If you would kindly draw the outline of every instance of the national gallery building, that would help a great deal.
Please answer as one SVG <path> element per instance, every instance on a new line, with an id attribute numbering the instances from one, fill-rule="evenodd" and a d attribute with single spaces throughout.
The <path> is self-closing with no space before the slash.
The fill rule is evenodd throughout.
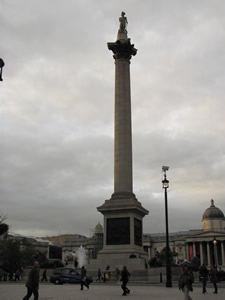
<path id="1" fill-rule="evenodd" d="M 175 253 L 177 253 L 176 260 L 177 264 L 186 260 L 190 261 L 193 256 L 197 256 L 200 260 L 201 264 L 204 263 L 209 267 L 214 264 L 220 267 L 225 268 L 225 219 L 224 214 L 219 208 L 215 206 L 214 201 L 215 200 L 211 200 L 211 206 L 205 210 L 202 217 L 202 229 L 179 232 L 169 234 L 169 242 L 171 250 Z M 166 234 L 144 234 L 143 241 L 143 245 L 145 250 L 148 254 L 148 258 L 150 259 L 155 256 L 156 253 L 161 251 L 166 245 Z"/>

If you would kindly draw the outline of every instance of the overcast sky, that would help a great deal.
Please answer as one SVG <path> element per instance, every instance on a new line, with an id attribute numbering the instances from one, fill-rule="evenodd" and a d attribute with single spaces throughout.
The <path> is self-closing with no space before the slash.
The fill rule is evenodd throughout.
<path id="1" fill-rule="evenodd" d="M 215 199 L 215 205 L 225 212 L 225 137 L 225 2 L 218 0 L 113 0 L 0 0 L 0 56 L 5 62 L 3 73 L 4 82 L 0 82 L 0 215 L 6 215 L 11 231 L 21 234 L 41 236 L 69 233 L 79 233 L 88 236 L 98 222 L 103 223 L 103 216 L 95 209 L 113 194 L 114 86 L 114 61 L 111 53 L 107 48 L 107 43 L 116 41 L 121 11 L 125 11 L 128 19 L 128 34 L 138 51 L 131 61 L 131 90 L 133 133 L 133 179 L 134 193 L 145 208 L 149 210 L 149 215 L 144 218 L 144 233 L 165 232 L 164 192 L 161 186 L 162 174 L 162 165 L 169 165 L 168 178 L 171 184 L 168 192 L 169 214 L 169 231 L 200 229 L 203 211 L 209 207 L 211 198 Z"/>

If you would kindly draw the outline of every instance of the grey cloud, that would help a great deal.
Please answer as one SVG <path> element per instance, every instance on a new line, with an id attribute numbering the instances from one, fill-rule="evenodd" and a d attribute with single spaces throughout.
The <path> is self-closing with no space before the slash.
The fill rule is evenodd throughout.
<path id="1" fill-rule="evenodd" d="M 139 53 L 131 60 L 134 177 L 134 192 L 145 207 L 150 210 L 150 215 L 144 219 L 144 232 L 164 231 L 164 212 L 163 191 L 161 187 L 161 166 L 166 163 L 171 167 L 168 174 L 170 182 L 169 199 L 170 230 L 201 228 L 201 217 L 211 198 L 215 198 L 215 204 L 225 212 L 224 201 L 223 176 L 225 164 L 224 141 L 224 67 L 224 15 L 225 5 L 219 1 L 187 1 L 148 1 L 124 0 L 122 8 L 119 0 L 109 2 L 101 0 L 69 1 L 29 1 L 16 1 L 2 1 L 0 5 L 0 33 L 1 37 L 0 54 L 6 64 L 3 73 L 4 80 L 1 84 L 0 131 L 1 144 L 0 151 L 0 190 L 1 214 L 7 214 L 12 230 L 39 235 L 72 232 L 87 234 L 102 217 L 95 209 L 113 193 L 114 60 L 105 43 L 116 40 L 121 9 L 128 13 L 128 34 Z"/>

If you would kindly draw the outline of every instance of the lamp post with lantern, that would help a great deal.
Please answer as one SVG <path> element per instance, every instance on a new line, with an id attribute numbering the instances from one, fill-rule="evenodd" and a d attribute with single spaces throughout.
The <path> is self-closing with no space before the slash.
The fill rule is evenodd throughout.
<path id="1" fill-rule="evenodd" d="M 167 190 L 169 187 L 169 181 L 167 180 L 166 171 L 170 170 L 168 166 L 162 166 L 162 170 L 164 173 L 164 177 L 162 181 L 162 188 L 164 189 L 165 193 L 165 212 L 166 230 L 166 287 L 172 287 L 171 274 L 170 253 L 169 242 L 168 223 L 168 213 L 167 194 Z"/>
<path id="2" fill-rule="evenodd" d="M 5 64 L 2 58 L 0 58 L 0 81 L 3 81 L 2 76 L 2 74 L 3 68 Z"/>

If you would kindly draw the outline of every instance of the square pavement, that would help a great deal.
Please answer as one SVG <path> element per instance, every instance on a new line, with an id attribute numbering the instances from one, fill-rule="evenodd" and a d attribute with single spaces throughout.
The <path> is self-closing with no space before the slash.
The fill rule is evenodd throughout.
<path id="1" fill-rule="evenodd" d="M 80 290 L 80 285 L 71 284 L 55 285 L 48 283 L 40 283 L 39 294 L 39 300 L 111 300 L 124 299 L 153 300 L 161 300 L 165 299 L 170 300 L 175 300 L 184 299 L 184 295 L 177 287 L 177 283 L 173 283 L 173 288 L 166 288 L 164 284 L 152 285 L 135 285 L 134 283 L 128 286 L 131 292 L 126 298 L 122 296 L 122 290 L 120 286 L 112 283 L 100 284 L 91 283 L 89 291 L 84 287 L 83 291 Z M 26 293 L 26 288 L 24 283 L 6 283 L 0 282 L 0 300 L 22 300 Z M 218 284 L 218 294 L 213 294 L 214 289 L 211 283 L 208 283 L 207 288 L 207 293 L 203 295 L 201 285 L 193 286 L 193 290 L 190 294 L 193 300 L 197 299 L 200 300 L 209 300 L 214 299 L 220 300 L 225 299 L 225 289 L 224 284 L 222 285 Z M 29 299 L 33 299 L 33 295 L 32 297 Z"/>

